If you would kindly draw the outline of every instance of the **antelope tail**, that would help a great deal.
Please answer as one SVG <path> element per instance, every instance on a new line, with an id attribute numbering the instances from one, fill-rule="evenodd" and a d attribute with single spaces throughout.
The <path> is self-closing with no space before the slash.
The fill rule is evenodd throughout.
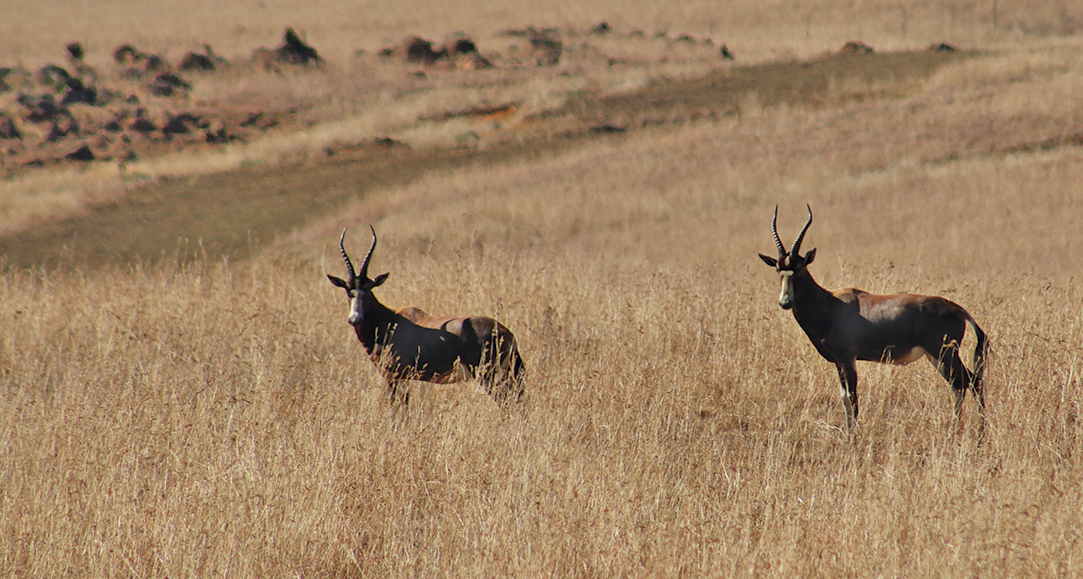
<path id="1" fill-rule="evenodd" d="M 977 342 L 973 356 L 973 377 L 974 384 L 980 386 L 982 382 L 988 350 L 987 336 L 978 325 L 972 316 L 967 313 L 966 322 L 973 328 Z"/>

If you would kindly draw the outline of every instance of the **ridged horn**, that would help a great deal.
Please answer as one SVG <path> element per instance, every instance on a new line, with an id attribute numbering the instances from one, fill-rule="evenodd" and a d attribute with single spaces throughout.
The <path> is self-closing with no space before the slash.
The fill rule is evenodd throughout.
<path id="1" fill-rule="evenodd" d="M 804 237 L 812 222 L 812 214 L 810 205 L 806 204 L 808 212 L 808 219 L 793 245 L 790 254 L 797 256 Z"/>
<path id="2" fill-rule="evenodd" d="M 356 277 L 354 269 L 345 249 L 344 248 L 344 239 L 347 229 L 344 229 L 340 237 L 340 241 L 339 245 L 341 254 L 347 267 L 348 275 L 348 280 L 351 281 Z"/>
<path id="3" fill-rule="evenodd" d="M 373 236 L 372 244 L 364 260 L 360 270 L 360 274 L 363 278 L 368 279 L 368 274 L 367 274 L 370 261 L 377 243 L 377 237 L 374 229 L 372 225 L 369 226 Z"/>
<path id="4" fill-rule="evenodd" d="M 772 222 L 772 230 L 775 242 L 778 250 L 779 256 L 781 258 L 786 256 L 786 252 L 777 232 L 777 216 L 778 206 L 776 205 Z"/>

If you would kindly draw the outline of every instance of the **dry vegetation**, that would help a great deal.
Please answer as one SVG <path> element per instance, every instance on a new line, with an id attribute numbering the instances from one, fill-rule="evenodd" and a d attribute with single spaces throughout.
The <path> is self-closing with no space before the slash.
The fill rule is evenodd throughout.
<path id="1" fill-rule="evenodd" d="M 507 86 L 465 84 L 437 71 L 424 92 L 371 93 L 404 134 L 433 136 L 431 149 L 307 157 L 301 162 L 111 190 L 108 205 L 84 205 L 103 193 L 85 183 L 106 169 L 43 172 L 9 182 L 14 196 L 34 182 L 83 200 L 37 212 L 32 229 L 16 211 L 1 245 L 8 261 L 0 279 L 0 576 L 468 576 L 1083 576 L 1083 363 L 1082 268 L 1083 62 L 1079 9 L 1070 3 L 1018 3 L 991 17 L 992 5 L 864 3 L 854 14 L 824 1 L 778 20 L 798 41 L 778 41 L 776 5 L 752 3 L 722 16 L 692 2 L 683 14 L 629 8 L 620 23 L 588 2 L 566 11 L 533 3 L 480 5 L 476 17 L 429 6 L 439 30 L 389 6 L 368 25 L 338 9 L 295 16 L 274 3 L 260 3 L 272 38 L 288 23 L 335 40 L 320 52 L 342 67 L 359 43 L 372 48 L 411 32 L 435 37 L 453 26 L 487 38 L 506 28 L 543 22 L 582 28 L 605 17 L 620 29 L 686 31 L 755 55 L 712 89 L 705 82 L 688 100 L 720 90 L 717 113 L 675 98 L 720 62 L 694 56 L 666 65 L 659 44 L 640 68 L 569 66 L 532 85 L 524 72 L 501 72 Z M 801 226 L 807 201 L 817 216 L 803 247 L 819 249 L 812 272 L 823 285 L 944 295 L 969 309 L 991 338 L 986 436 L 977 444 L 969 399 L 960 431 L 952 430 L 950 391 L 930 365 L 859 365 L 862 425 L 847 433 L 833 368 L 818 356 L 789 314 L 776 307 L 777 278 L 754 254 L 771 251 L 770 215 L 777 202 L 784 240 Z M 431 312 L 491 314 L 516 331 L 529 371 L 524 412 L 504 413 L 473 384 L 420 388 L 405 422 L 392 421 L 383 385 L 344 321 L 348 306 L 322 273 L 341 273 L 336 234 L 371 222 L 382 236 L 372 267 L 392 276 L 376 293 L 390 306 L 416 304 Z M 807 101 L 736 85 L 773 66 L 772 58 L 816 56 L 855 36 L 878 47 L 908 48 L 946 39 L 983 50 L 909 72 L 873 77 L 831 73 Z M 554 126 L 448 152 L 419 118 L 505 100 L 525 86 L 566 95 L 577 81 L 593 87 L 584 95 L 534 104 Z M 226 15 L 247 24 L 232 50 L 253 46 L 250 19 L 194 3 L 171 31 L 155 33 L 124 19 L 115 30 L 152 36 L 83 40 L 173 47 L 229 33 Z M 618 86 L 643 87 L 644 110 L 622 101 Z M 591 132 L 609 111 L 624 133 Z M 346 114 L 358 141 L 380 135 Z M 668 70 L 689 84 L 644 84 Z M 299 133 L 294 140 L 320 149 L 330 142 Z M 329 110 L 345 111 L 360 101 L 339 100 Z M 108 248 L 82 252 L 73 239 Z M 24 30 L 28 61 L 39 53 Z"/>

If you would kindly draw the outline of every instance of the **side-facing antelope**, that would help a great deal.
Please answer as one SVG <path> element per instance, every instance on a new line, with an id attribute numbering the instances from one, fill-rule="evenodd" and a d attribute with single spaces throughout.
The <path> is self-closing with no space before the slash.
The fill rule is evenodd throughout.
<path id="1" fill-rule="evenodd" d="M 380 303 L 371 291 L 388 280 L 388 272 L 369 279 L 368 269 L 377 241 L 372 226 L 372 244 L 357 274 L 344 247 L 345 228 L 340 238 L 339 247 L 347 268 L 347 280 L 326 274 L 332 284 L 346 290 L 350 300 L 349 322 L 366 351 L 388 382 L 392 407 L 408 404 L 409 392 L 404 382 L 414 380 L 445 384 L 477 378 L 491 396 L 502 406 L 521 400 L 524 391 L 523 378 L 524 367 L 514 336 L 510 330 L 492 318 L 475 316 L 430 316 L 416 306 L 393 310 Z"/>
<path id="2" fill-rule="evenodd" d="M 925 355 L 951 386 L 955 397 L 954 416 L 958 420 L 967 389 L 972 387 L 977 404 L 980 426 L 984 424 L 984 403 L 982 380 L 986 350 L 986 336 L 974 319 L 964 308 L 942 297 L 907 294 L 874 295 L 852 287 L 831 291 L 819 286 L 806 268 L 814 261 L 816 249 L 811 249 L 803 257 L 799 254 L 801 243 L 812 221 L 812 207 L 808 206 L 808 220 L 790 250 L 786 251 L 777 233 L 777 205 L 771 227 L 778 252 L 778 259 L 759 254 L 760 258 L 778 272 L 781 282 L 780 307 L 793 311 L 795 318 L 819 353 L 837 368 L 848 426 L 856 422 L 858 411 L 856 360 L 906 365 Z M 967 323 L 973 327 L 977 340 L 971 372 L 964 365 L 958 353 Z"/>

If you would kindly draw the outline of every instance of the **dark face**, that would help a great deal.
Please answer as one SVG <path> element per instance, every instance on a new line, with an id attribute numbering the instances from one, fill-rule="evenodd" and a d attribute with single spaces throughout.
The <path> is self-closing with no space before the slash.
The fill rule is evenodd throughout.
<path id="1" fill-rule="evenodd" d="M 758 256 L 768 265 L 775 268 L 780 277 L 782 287 L 778 303 L 782 309 L 791 309 L 795 303 L 794 279 L 805 275 L 807 266 L 812 263 L 815 257 L 815 248 L 809 251 L 803 258 L 800 254 L 800 248 L 803 240 L 812 222 L 812 214 L 811 207 L 807 204 L 808 214 L 808 219 L 789 251 L 786 251 L 778 234 L 777 225 L 778 207 L 776 206 L 774 216 L 772 220 L 772 232 L 779 257 L 777 259 L 762 254 Z"/>
<path id="2" fill-rule="evenodd" d="M 339 242 L 339 248 L 347 269 L 347 280 L 328 274 L 326 275 L 333 285 L 345 289 L 350 299 L 351 305 L 348 320 L 351 325 L 358 326 L 364 322 L 366 306 L 375 300 L 370 299 L 372 289 L 384 283 L 388 277 L 387 273 L 381 274 L 374 279 L 369 279 L 367 273 L 372 254 L 376 246 L 377 240 L 374 228 L 370 226 L 372 233 L 372 244 L 362 263 L 361 268 L 356 274 L 351 261 L 344 247 L 346 228 L 342 232 Z"/>
<path id="3" fill-rule="evenodd" d="M 377 287 L 386 281 L 389 274 L 385 273 L 372 280 L 358 276 L 346 280 L 327 274 L 328 278 L 333 285 L 345 289 L 350 299 L 350 312 L 348 318 L 350 324 L 356 326 L 364 322 L 364 304 L 367 302 L 373 288 Z"/>
<path id="4" fill-rule="evenodd" d="M 795 302 L 793 277 L 802 275 L 806 272 L 806 268 L 815 258 L 815 247 L 804 256 L 796 255 L 782 255 L 777 259 L 762 254 L 758 256 L 768 265 L 774 267 L 779 275 L 781 283 L 781 290 L 778 302 L 781 308 L 787 310 L 792 308 Z"/>

